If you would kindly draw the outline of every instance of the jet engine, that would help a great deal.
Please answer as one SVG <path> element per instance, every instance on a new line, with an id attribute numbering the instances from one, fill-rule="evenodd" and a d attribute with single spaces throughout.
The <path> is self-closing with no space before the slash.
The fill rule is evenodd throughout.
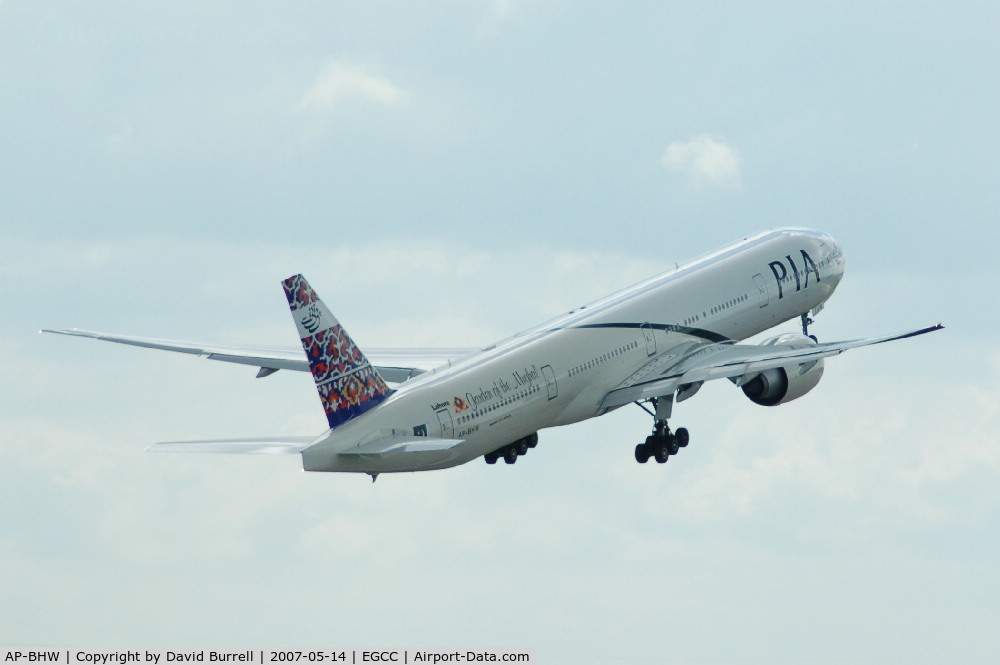
<path id="1" fill-rule="evenodd" d="M 824 371 L 824 360 L 820 359 L 766 370 L 742 385 L 743 392 L 754 403 L 765 406 L 774 406 L 792 401 L 806 394 L 817 385 Z M 797 334 L 784 334 L 764 341 L 761 346 L 805 346 L 816 345 L 816 341 L 809 337 Z"/>

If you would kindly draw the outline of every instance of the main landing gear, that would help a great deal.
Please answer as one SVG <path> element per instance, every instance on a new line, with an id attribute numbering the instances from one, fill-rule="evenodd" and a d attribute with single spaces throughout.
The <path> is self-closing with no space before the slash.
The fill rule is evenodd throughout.
<path id="1" fill-rule="evenodd" d="M 527 454 L 528 450 L 537 446 L 538 440 L 538 433 L 534 433 L 484 455 L 484 458 L 487 464 L 495 464 L 499 458 L 503 457 L 505 464 L 514 464 L 519 456 Z"/>
<path id="2" fill-rule="evenodd" d="M 682 427 L 672 434 L 665 420 L 657 420 L 652 434 L 644 442 L 637 445 L 635 449 L 635 460 L 643 465 L 652 457 L 658 463 L 662 464 L 667 462 L 669 456 L 677 454 L 681 448 L 686 447 L 689 442 L 689 434 L 687 429 Z"/>
<path id="3" fill-rule="evenodd" d="M 665 397 L 655 398 L 650 400 L 656 409 L 655 413 L 650 412 L 654 417 L 654 431 L 643 443 L 636 445 L 635 452 L 635 458 L 638 463 L 645 464 L 652 456 L 658 464 L 666 463 L 670 456 L 676 454 L 689 443 L 689 434 L 687 429 L 682 427 L 671 433 L 667 422 L 672 410 L 673 394 Z M 648 411 L 642 404 L 637 402 L 639 406 Z"/>

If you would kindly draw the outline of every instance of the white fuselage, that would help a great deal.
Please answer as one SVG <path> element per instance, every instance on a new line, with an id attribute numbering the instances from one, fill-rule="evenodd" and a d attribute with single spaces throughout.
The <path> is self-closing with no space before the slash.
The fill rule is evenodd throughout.
<path id="1" fill-rule="evenodd" d="M 817 308 L 832 295 L 845 270 L 842 248 L 827 234 L 801 229 L 778 229 L 747 238 L 516 335 L 443 369 L 423 374 L 404 383 L 380 406 L 322 435 L 302 456 L 306 470 L 382 472 L 440 469 L 464 463 L 544 428 L 569 424 L 603 414 L 602 399 L 630 377 L 679 346 L 694 343 L 725 343 L 745 339 Z M 405 467 L 337 453 L 387 437 L 409 435 L 465 440 L 461 445 L 424 456 L 416 466 L 410 459 Z"/>

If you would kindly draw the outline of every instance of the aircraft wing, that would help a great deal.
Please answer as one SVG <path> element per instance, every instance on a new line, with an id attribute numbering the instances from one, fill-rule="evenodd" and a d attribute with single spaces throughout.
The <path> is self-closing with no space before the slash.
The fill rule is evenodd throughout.
<path id="1" fill-rule="evenodd" d="M 679 347 L 678 352 L 656 360 L 655 365 L 642 368 L 605 396 L 601 406 L 607 409 L 642 400 L 671 394 L 683 387 L 714 379 L 729 378 L 739 385 L 747 383 L 760 373 L 769 369 L 814 363 L 822 358 L 837 355 L 847 350 L 916 336 L 942 329 L 942 325 L 938 325 L 897 334 L 844 341 L 796 346 L 772 345 L 696 344 Z"/>
<path id="2" fill-rule="evenodd" d="M 309 372 L 309 365 L 302 348 L 237 347 L 122 335 L 75 329 L 64 329 L 44 330 L 40 332 L 84 337 L 134 346 L 164 350 L 200 356 L 215 360 L 259 367 L 258 377 L 265 377 L 281 369 Z M 450 348 L 446 349 L 376 349 L 365 352 L 369 360 L 386 381 L 399 383 L 419 374 L 439 367 L 446 366 L 458 359 L 475 352 L 477 349 Z"/>

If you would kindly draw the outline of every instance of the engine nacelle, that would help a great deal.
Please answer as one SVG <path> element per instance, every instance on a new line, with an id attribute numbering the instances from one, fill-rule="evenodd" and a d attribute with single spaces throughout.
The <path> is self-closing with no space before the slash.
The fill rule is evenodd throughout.
<path id="1" fill-rule="evenodd" d="M 757 404 L 765 406 L 774 406 L 792 401 L 806 394 L 817 385 L 824 371 L 824 360 L 813 361 L 765 370 L 742 386 L 743 391 L 750 400 Z M 784 334 L 764 341 L 761 346 L 808 346 L 815 345 L 816 341 L 809 337 L 797 334 Z"/>

